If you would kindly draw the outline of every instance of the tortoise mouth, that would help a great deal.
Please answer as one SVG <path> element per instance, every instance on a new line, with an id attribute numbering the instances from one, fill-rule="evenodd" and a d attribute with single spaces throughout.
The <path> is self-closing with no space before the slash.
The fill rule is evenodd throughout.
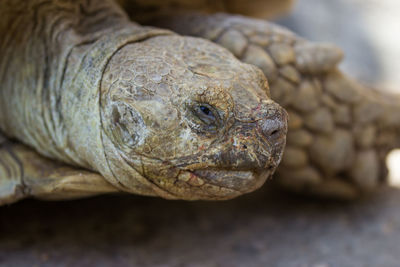
<path id="1" fill-rule="evenodd" d="M 203 184 L 204 185 L 213 185 L 211 186 L 227 189 L 225 192 L 234 192 L 242 194 L 247 193 L 253 191 L 257 189 L 273 174 L 274 168 L 267 169 L 260 171 L 241 171 L 221 169 L 209 168 L 204 169 L 199 169 L 191 171 L 189 170 L 185 171 L 178 176 L 181 181 L 183 177 L 186 181 L 186 182 L 194 186 L 200 186 L 204 188 Z"/>

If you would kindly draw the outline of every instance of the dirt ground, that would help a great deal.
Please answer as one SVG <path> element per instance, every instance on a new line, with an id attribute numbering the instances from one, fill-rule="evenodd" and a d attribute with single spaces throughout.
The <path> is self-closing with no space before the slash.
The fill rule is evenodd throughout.
<path id="1" fill-rule="evenodd" d="M 28 200 L 0 209 L 0 266 L 223 266 L 304 266 L 323 267 L 342 266 L 400 266 L 400 190 L 392 188 L 384 188 L 374 196 L 352 203 L 324 202 L 292 196 L 265 188 L 257 193 L 226 202 L 197 202 L 167 201 L 159 199 L 126 195 L 122 196 L 104 196 L 83 200 L 64 202 L 45 202 Z"/>

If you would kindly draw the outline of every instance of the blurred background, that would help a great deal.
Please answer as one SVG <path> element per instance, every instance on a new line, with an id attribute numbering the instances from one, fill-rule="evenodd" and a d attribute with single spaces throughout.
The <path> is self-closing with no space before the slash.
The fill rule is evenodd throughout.
<path id="1" fill-rule="evenodd" d="M 335 43 L 344 51 L 345 58 L 340 67 L 343 71 L 367 86 L 394 93 L 400 93 L 400 1 L 396 0 L 334 0 L 330 1 L 310 0 L 296 0 L 292 12 L 288 15 L 274 20 L 278 23 L 284 25 L 305 38 L 315 41 Z M 389 180 L 391 185 L 400 187 L 400 150 L 395 150 L 389 156 L 387 162 L 390 171 Z"/>
<path id="2" fill-rule="evenodd" d="M 396 0 L 335 0 L 331 1 L 307 0 L 296 0 L 292 12 L 287 16 L 275 20 L 280 24 L 284 25 L 310 40 L 335 43 L 345 51 L 345 59 L 341 66 L 344 71 L 363 83 L 388 91 L 399 92 L 400 78 L 398 72 L 400 65 L 400 1 Z"/>
<path id="3" fill-rule="evenodd" d="M 62 202 L 44 202 L 33 200 L 26 200 L 10 206 L 0 208 L 0 266 L 228 266 L 339 267 L 372 266 L 395 267 L 400 266 L 400 189 L 393 187 L 385 188 L 370 197 L 354 202 L 332 202 L 295 196 L 265 187 L 255 193 L 226 202 L 194 202 L 172 201 L 128 195 L 120 196 L 103 196 L 82 200 Z M 346 57 L 341 68 L 361 82 L 380 89 L 400 93 L 400 76 L 397 72 L 400 68 L 400 0 L 297 0 L 292 13 L 276 20 L 303 36 L 314 41 L 334 42 L 345 51 Z M 392 185 L 400 186 L 400 152 L 391 153 L 388 160 Z"/>

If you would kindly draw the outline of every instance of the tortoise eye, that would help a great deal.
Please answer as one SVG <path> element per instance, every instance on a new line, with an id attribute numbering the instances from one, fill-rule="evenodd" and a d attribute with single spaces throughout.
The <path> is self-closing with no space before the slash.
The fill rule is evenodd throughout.
<path id="1" fill-rule="evenodd" d="M 204 106 L 200 106 L 200 110 L 206 115 L 210 115 L 211 112 L 209 108 Z"/>
<path id="2" fill-rule="evenodd" d="M 208 125 L 212 125 L 217 123 L 218 119 L 218 113 L 210 106 L 206 104 L 201 104 L 194 107 L 193 111 L 196 117 L 202 121 L 204 123 Z"/>

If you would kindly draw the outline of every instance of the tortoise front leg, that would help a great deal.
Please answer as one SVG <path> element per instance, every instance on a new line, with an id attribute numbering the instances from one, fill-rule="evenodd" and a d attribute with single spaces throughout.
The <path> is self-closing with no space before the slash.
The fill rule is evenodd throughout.
<path id="1" fill-rule="evenodd" d="M 25 197 L 24 188 L 22 180 L 23 172 L 22 167 L 20 163 L 13 153 L 8 149 L 9 143 L 5 137 L 0 133 L 0 206 L 5 204 L 9 204 L 17 201 Z"/>
<path id="2" fill-rule="evenodd" d="M 24 145 L 7 140 L 0 135 L 0 205 L 10 204 L 27 197 L 35 197 L 45 199 L 69 199 L 107 193 L 117 192 L 117 189 L 107 182 L 101 175 L 81 169 L 72 167 L 43 157 Z"/>
<path id="3" fill-rule="evenodd" d="M 342 58 L 341 50 L 331 45 L 311 43 L 297 36 L 284 28 L 265 21 L 223 14 L 211 15 L 191 15 L 158 18 L 151 23 L 156 25 L 169 28 L 181 34 L 197 36 L 211 40 L 227 48 L 237 57 L 243 61 L 260 67 L 269 81 L 272 98 L 284 107 L 289 112 L 289 129 L 286 150 L 281 164 L 277 171 L 277 182 L 285 187 L 298 192 L 306 192 L 318 195 L 342 198 L 352 198 L 373 190 L 386 180 L 387 172 L 385 161 L 387 155 L 391 150 L 400 146 L 400 98 L 396 96 L 388 96 L 364 87 L 348 78 L 336 67 Z"/>

